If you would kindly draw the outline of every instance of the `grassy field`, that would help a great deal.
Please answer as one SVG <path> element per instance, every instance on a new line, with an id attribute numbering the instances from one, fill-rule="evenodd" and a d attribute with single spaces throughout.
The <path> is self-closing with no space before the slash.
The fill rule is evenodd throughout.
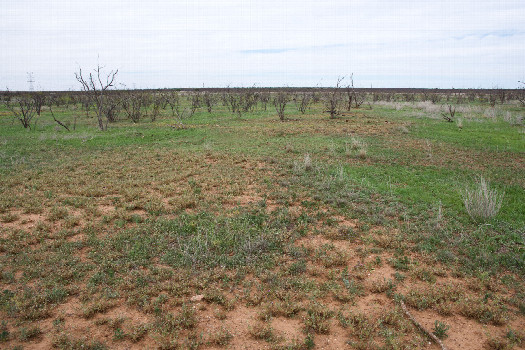
<path id="1" fill-rule="evenodd" d="M 80 108 L 53 108 L 54 115 L 70 126 L 77 115 L 76 129 L 68 132 L 56 124 L 45 107 L 32 130 L 25 130 L 4 107 L 0 114 L 0 348 L 112 349 L 117 348 L 208 349 L 439 349 L 406 315 L 399 304 L 403 301 L 414 318 L 441 338 L 448 349 L 525 349 L 525 132 L 523 108 L 511 103 L 493 106 L 476 102 L 457 105 L 456 123 L 446 123 L 441 117 L 442 106 L 426 102 L 382 102 L 355 109 L 331 120 L 318 103 L 301 115 L 291 102 L 286 108 L 287 121 L 280 122 L 272 105 L 238 116 L 217 105 L 211 114 L 202 108 L 180 126 L 165 109 L 156 121 L 110 123 L 107 131 L 98 131 L 95 117 L 86 117 Z M 476 185 L 482 175 L 504 198 L 496 218 L 474 221 L 465 209 L 461 193 Z"/>

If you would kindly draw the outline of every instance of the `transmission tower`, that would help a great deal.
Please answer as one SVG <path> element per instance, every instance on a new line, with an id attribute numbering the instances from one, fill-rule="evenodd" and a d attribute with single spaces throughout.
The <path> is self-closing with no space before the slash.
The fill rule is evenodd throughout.
<path id="1" fill-rule="evenodd" d="M 28 72 L 27 74 L 28 78 L 27 82 L 29 83 L 29 91 L 34 91 L 34 85 L 33 87 L 34 79 L 33 72 Z"/>

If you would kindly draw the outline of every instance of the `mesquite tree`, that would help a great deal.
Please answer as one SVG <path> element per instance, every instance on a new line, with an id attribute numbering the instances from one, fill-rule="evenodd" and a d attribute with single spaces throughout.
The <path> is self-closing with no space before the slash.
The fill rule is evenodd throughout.
<path id="1" fill-rule="evenodd" d="M 344 77 L 339 77 L 336 84 L 335 88 L 332 88 L 326 92 L 323 97 L 323 102 L 325 106 L 326 110 L 330 115 L 330 119 L 334 119 L 340 114 L 341 96 L 341 83 Z"/>
<path id="2" fill-rule="evenodd" d="M 7 101 L 6 104 L 7 108 L 13 113 L 15 118 L 19 120 L 25 128 L 31 129 L 31 122 L 37 113 L 37 104 L 32 96 L 28 94 L 15 97 L 14 101 L 12 100 Z"/>
<path id="3" fill-rule="evenodd" d="M 105 113 L 106 94 L 106 90 L 113 86 L 118 70 L 109 72 L 108 74 L 104 74 L 102 71 L 104 67 L 97 65 L 97 68 L 93 70 L 95 74 L 91 73 L 86 77 L 84 77 L 80 68 L 78 73 L 74 73 L 77 80 L 82 86 L 82 90 L 86 92 L 90 98 L 90 102 L 94 103 L 96 107 L 95 111 L 98 121 L 99 129 L 103 131 L 107 129 L 108 118 Z"/>
<path id="4" fill-rule="evenodd" d="M 240 100 L 243 112 L 247 112 L 252 111 L 256 108 L 259 97 L 259 95 L 255 87 L 254 85 L 254 87 L 246 89 L 243 90 L 240 94 L 241 98 Z"/>
<path id="5" fill-rule="evenodd" d="M 179 94 L 175 91 L 171 91 L 166 97 L 166 103 L 170 108 L 172 112 L 172 117 L 176 117 L 178 119 L 178 123 L 182 125 L 182 121 L 185 119 L 191 118 L 195 112 L 197 105 L 191 102 L 194 102 L 189 100 L 187 104 L 189 107 L 184 107 L 183 102 Z"/>
<path id="6" fill-rule="evenodd" d="M 261 103 L 262 107 L 264 110 L 265 112 L 267 109 L 267 105 L 270 100 L 270 93 L 268 92 L 264 92 L 264 91 L 259 93 L 259 99 Z"/>
<path id="7" fill-rule="evenodd" d="M 228 87 L 226 92 L 224 93 L 224 97 L 223 97 L 227 107 L 233 114 L 237 114 L 240 119 L 242 115 L 242 107 L 241 109 L 242 102 L 242 98 L 241 94 L 236 92 L 232 90 Z"/>
<path id="8" fill-rule="evenodd" d="M 154 122 L 160 114 L 162 108 L 163 110 L 167 104 L 167 100 L 165 95 L 161 93 L 156 93 L 151 96 L 150 100 L 152 107 L 152 109 L 150 117 L 152 122 Z"/>
<path id="9" fill-rule="evenodd" d="M 31 94 L 34 101 L 37 115 L 40 116 L 42 108 L 45 105 L 46 101 L 46 97 L 43 92 L 36 92 Z"/>
<path id="10" fill-rule="evenodd" d="M 203 92 L 202 98 L 204 105 L 205 105 L 208 112 L 208 113 L 212 113 L 213 106 L 214 106 L 216 102 L 216 98 L 215 97 L 211 92 L 205 91 Z"/>
<path id="11" fill-rule="evenodd" d="M 352 103 L 354 103 L 355 108 L 359 108 L 363 103 L 365 99 L 365 94 L 358 91 L 357 91 L 354 86 L 353 75 L 354 74 L 350 75 L 350 84 L 346 86 L 347 102 L 346 100 L 347 105 L 346 107 L 347 111 L 351 111 Z"/>
<path id="12" fill-rule="evenodd" d="M 127 116 L 133 123 L 138 123 L 142 116 L 142 108 L 145 103 L 146 105 L 146 100 L 145 96 L 142 92 L 130 91 L 125 93 L 122 99 L 122 105 Z"/>
<path id="13" fill-rule="evenodd" d="M 285 116 L 284 114 L 286 106 L 290 99 L 289 94 L 283 89 L 282 89 L 277 92 L 275 96 L 274 95 L 273 103 L 278 114 L 280 120 L 283 121 L 285 120 Z"/>
<path id="14" fill-rule="evenodd" d="M 312 100 L 312 96 L 310 93 L 306 92 L 302 92 L 302 93 L 296 95 L 294 99 L 294 100 L 297 110 L 304 114 L 308 108 Z"/>

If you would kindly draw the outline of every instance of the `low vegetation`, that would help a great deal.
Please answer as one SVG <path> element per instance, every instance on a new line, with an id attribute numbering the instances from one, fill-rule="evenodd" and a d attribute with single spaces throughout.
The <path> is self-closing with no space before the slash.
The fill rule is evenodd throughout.
<path id="1" fill-rule="evenodd" d="M 0 114 L 0 348 L 106 349 L 123 348 L 198 349 L 219 348 L 324 349 L 420 349 L 428 346 L 431 333 L 451 349 L 517 349 L 525 347 L 525 280 L 525 155 L 524 111 L 519 99 L 521 91 L 477 90 L 363 90 L 340 78 L 335 89 L 209 89 L 170 91 L 111 91 L 115 72 L 102 76 L 102 89 L 79 71 L 86 91 L 41 94 L 3 93 Z M 428 331 L 427 335 L 407 317 L 401 305 Z"/>

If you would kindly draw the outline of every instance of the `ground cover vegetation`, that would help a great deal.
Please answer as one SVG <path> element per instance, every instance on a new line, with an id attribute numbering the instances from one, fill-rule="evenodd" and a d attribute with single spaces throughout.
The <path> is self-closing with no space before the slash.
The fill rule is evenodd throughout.
<path id="1" fill-rule="evenodd" d="M 332 89 L 278 89 L 246 88 L 121 91 L 111 90 L 116 72 L 98 79 L 78 73 L 84 92 L 31 93 L 5 92 L 0 97 L 0 349 L 54 348 L 61 349 L 153 348 L 168 349 L 316 349 L 438 349 L 437 338 L 449 349 L 525 349 L 525 126 L 522 90 L 427 90 L 357 89 L 341 78 Z"/>

